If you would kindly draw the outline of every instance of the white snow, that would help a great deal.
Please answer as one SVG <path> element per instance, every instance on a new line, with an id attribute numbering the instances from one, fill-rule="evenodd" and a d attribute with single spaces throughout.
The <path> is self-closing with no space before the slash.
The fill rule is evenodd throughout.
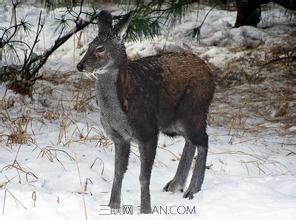
<path id="1" fill-rule="evenodd" d="M 16 219 L 29 220 L 46 219 L 138 219 L 138 206 L 140 205 L 139 162 L 137 146 L 133 145 L 129 163 L 129 168 L 124 179 L 122 193 L 122 205 L 132 205 L 135 215 L 102 215 L 110 214 L 110 210 L 103 210 L 108 203 L 113 177 L 113 145 L 105 139 L 98 119 L 99 115 L 93 98 L 88 100 L 94 93 L 93 83 L 75 71 L 75 67 L 80 58 L 79 54 L 85 49 L 97 31 L 94 26 L 84 30 L 83 38 L 84 48 L 77 50 L 77 36 L 69 41 L 50 58 L 49 62 L 43 70 L 46 76 L 53 79 L 39 81 L 33 99 L 22 97 L 6 90 L 4 85 L 0 85 L 1 102 L 7 102 L 9 97 L 15 101 L 14 106 L 5 110 L 1 105 L 0 137 L 0 208 L 2 212 L 0 219 L 8 220 Z M 295 136 L 282 134 L 275 131 L 280 125 L 266 122 L 265 126 L 271 129 L 267 131 L 255 132 L 235 131 L 213 125 L 208 128 L 210 143 L 206 175 L 202 191 L 195 195 L 193 200 L 182 199 L 183 193 L 162 193 L 162 187 L 174 176 L 184 143 L 182 138 L 172 139 L 161 135 L 151 181 L 152 207 L 167 207 L 173 211 L 169 214 L 142 215 L 140 219 L 178 219 L 182 217 L 186 219 L 217 220 L 243 219 L 250 220 L 294 220 L 296 215 L 296 169 Z M 289 36 L 296 31 L 289 18 L 285 17 L 279 8 L 263 13 L 263 22 L 259 25 L 265 29 L 257 29 L 252 27 L 230 28 L 235 20 L 235 12 L 228 12 L 220 10 L 212 10 L 201 30 L 200 42 L 194 42 L 189 38 L 184 38 L 189 29 L 202 21 L 209 8 L 201 9 L 198 20 L 194 11 L 184 18 L 184 23 L 177 26 L 169 32 L 152 40 L 146 40 L 135 42 L 126 42 L 128 54 L 131 58 L 152 55 L 163 49 L 174 51 L 190 50 L 222 69 L 233 59 L 245 56 L 245 49 L 284 43 L 291 46 L 296 39 Z M 59 15 L 61 8 L 46 15 L 46 25 L 37 49 L 41 52 L 52 44 L 55 38 L 53 17 Z M 28 144 L 11 144 L 7 143 L 19 123 L 26 129 L 29 137 Z M 26 15 L 30 22 L 36 22 L 40 8 L 26 6 L 18 10 L 21 17 Z M 10 23 L 10 11 L 0 6 L 0 18 L 1 26 Z M 194 209 L 195 213 L 183 215 L 175 213 L 177 207 L 185 208 Z M 221 104 L 211 109 L 216 113 L 225 107 Z M 295 125 L 288 130 L 295 131 Z"/>

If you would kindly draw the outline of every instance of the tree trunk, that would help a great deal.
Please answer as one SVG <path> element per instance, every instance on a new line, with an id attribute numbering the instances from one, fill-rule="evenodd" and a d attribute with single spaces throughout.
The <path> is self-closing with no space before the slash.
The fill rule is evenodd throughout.
<path id="1" fill-rule="evenodd" d="M 235 25 L 235 27 L 239 27 L 244 25 L 248 25 L 255 26 L 260 22 L 261 10 L 260 6 L 261 2 L 262 1 L 250 0 L 236 0 L 237 8 L 237 15 Z"/>
<path id="2" fill-rule="evenodd" d="M 262 4 L 266 4 L 270 2 L 273 2 L 278 4 L 288 9 L 292 10 L 296 10 L 296 0 L 245 0 L 236 0 L 237 8 L 237 15 L 235 25 L 235 27 L 239 27 L 244 25 L 248 25 L 255 26 L 260 22 L 261 12 L 261 6 Z"/>
<path id="3" fill-rule="evenodd" d="M 0 46 L 0 67 L 2 64 L 2 58 L 3 50 Z"/>

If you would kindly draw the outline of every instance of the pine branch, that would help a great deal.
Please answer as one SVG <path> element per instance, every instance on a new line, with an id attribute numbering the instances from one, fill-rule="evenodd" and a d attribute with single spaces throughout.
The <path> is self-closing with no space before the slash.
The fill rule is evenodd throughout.
<path id="1" fill-rule="evenodd" d="M 38 63 L 33 69 L 31 73 L 31 74 L 36 75 L 37 73 L 40 69 L 46 62 L 51 54 L 55 51 L 61 46 L 76 33 L 83 29 L 90 24 L 97 18 L 97 14 L 87 21 L 78 17 L 77 18 L 75 22 L 75 27 L 71 30 L 69 31 L 61 37 L 58 37 L 58 38 L 50 48 L 46 50 L 43 54 L 36 57 L 35 59 L 31 60 L 31 65 L 34 63 Z M 63 31 L 62 29 L 61 34 Z"/>
<path id="2" fill-rule="evenodd" d="M 208 16 L 214 8 L 215 8 L 219 5 L 218 3 L 214 5 L 206 14 L 200 25 L 192 30 L 191 34 L 192 38 L 196 38 L 199 39 L 201 29 Z"/>
<path id="3" fill-rule="evenodd" d="M 10 88 L 15 89 L 23 94 L 27 94 L 31 95 L 31 88 L 35 81 L 41 77 L 37 75 L 40 69 L 47 61 L 50 56 L 61 46 L 76 33 L 78 32 L 93 22 L 97 17 L 97 13 L 93 13 L 89 20 L 81 19 L 82 14 L 87 14 L 82 11 L 83 1 L 81 1 L 80 6 L 79 12 L 74 15 L 71 21 L 73 21 L 75 25 L 71 30 L 64 34 L 65 27 L 64 26 L 58 35 L 56 40 L 51 47 L 44 51 L 41 55 L 37 55 L 34 51 L 36 46 L 39 41 L 41 32 L 42 32 L 44 25 L 44 19 L 41 12 L 39 13 L 37 28 L 32 46 L 29 46 L 26 42 L 25 45 L 29 48 L 29 52 L 25 54 L 23 65 L 16 65 L 4 66 L 0 67 L 0 80 L 5 81 L 9 81 Z M 24 43 L 21 41 L 11 40 L 15 34 L 14 31 L 10 36 L 5 38 L 11 42 L 3 41 L 3 38 L 0 38 L 0 46 L 8 45 L 13 47 L 14 43 Z M 4 31 L 3 36 L 8 36 L 9 30 L 14 30 L 18 28 L 11 27 Z M 17 27 L 21 26 L 21 24 L 17 24 Z"/>

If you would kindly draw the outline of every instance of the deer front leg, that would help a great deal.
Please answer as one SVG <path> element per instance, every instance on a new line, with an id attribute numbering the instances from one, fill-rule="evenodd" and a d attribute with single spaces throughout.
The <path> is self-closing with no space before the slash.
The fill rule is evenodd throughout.
<path id="1" fill-rule="evenodd" d="M 151 209 L 150 190 L 150 180 L 152 168 L 154 161 L 156 152 L 157 144 L 157 137 L 154 137 L 147 142 L 139 145 L 140 154 L 141 166 L 140 175 L 141 195 L 141 208 L 140 212 L 143 213 L 151 213 Z"/>
<path id="2" fill-rule="evenodd" d="M 116 209 L 120 208 L 121 198 L 121 190 L 123 177 L 125 172 L 126 172 L 128 164 L 130 149 L 130 143 L 129 143 L 122 139 L 118 139 L 114 142 L 115 146 L 115 158 L 114 175 L 112 188 L 110 200 L 109 205 L 110 208 Z"/>

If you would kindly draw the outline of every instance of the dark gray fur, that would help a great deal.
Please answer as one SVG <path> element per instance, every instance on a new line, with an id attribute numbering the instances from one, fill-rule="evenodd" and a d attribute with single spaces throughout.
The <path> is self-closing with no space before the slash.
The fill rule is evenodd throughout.
<path id="1" fill-rule="evenodd" d="M 111 23 L 112 17 L 108 11 L 101 11 L 98 19 L 99 29 L 99 34 L 90 44 L 88 50 L 83 58 L 77 66 L 79 71 L 95 72 L 97 76 L 96 85 L 96 95 L 101 114 L 100 119 L 107 134 L 115 144 L 115 161 L 114 176 L 109 206 L 113 208 L 120 208 L 121 191 L 123 176 L 127 169 L 131 141 L 135 141 L 139 146 L 141 165 L 140 175 L 141 193 L 141 213 L 151 213 L 150 189 L 149 191 L 151 172 L 156 152 L 159 131 L 171 136 L 180 135 L 185 138 L 186 143 L 174 178 L 164 186 L 164 190 L 173 192 L 183 190 L 197 147 L 198 153 L 190 184 L 183 197 L 192 199 L 194 193 L 200 191 L 204 177 L 208 147 L 208 137 L 206 131 L 207 112 L 213 96 L 214 86 L 211 78 L 205 80 L 209 85 L 194 86 L 195 84 L 189 85 L 182 90 L 181 94 L 172 94 L 167 89 L 171 83 L 166 74 L 170 75 L 170 68 L 164 69 L 165 58 L 169 56 L 179 56 L 186 60 L 187 55 L 177 54 L 166 54 L 148 57 L 133 61 L 128 61 L 124 45 L 120 37 L 120 29 L 126 29 L 128 22 L 119 27 L 113 28 Z M 103 47 L 105 52 L 96 52 Z"/>

